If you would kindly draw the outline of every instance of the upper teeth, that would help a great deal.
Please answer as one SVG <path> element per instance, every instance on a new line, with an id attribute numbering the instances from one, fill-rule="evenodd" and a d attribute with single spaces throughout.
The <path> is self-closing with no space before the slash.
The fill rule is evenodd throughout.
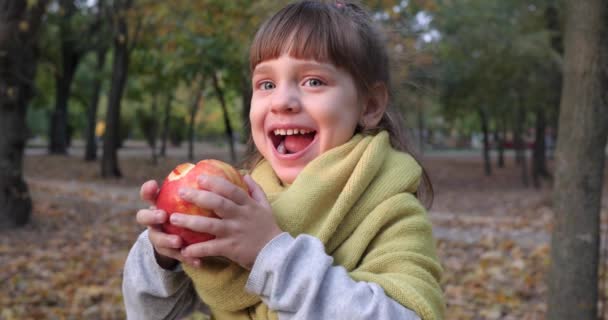
<path id="1" fill-rule="evenodd" d="M 303 134 L 307 134 L 311 132 L 313 132 L 313 130 L 301 129 L 275 129 L 274 132 L 275 135 L 286 135 Z"/>

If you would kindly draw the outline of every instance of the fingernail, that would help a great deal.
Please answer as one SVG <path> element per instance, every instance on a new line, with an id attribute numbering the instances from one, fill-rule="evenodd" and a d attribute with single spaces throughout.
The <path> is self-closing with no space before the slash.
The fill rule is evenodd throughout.
<path id="1" fill-rule="evenodd" d="M 200 175 L 198 178 L 199 183 L 203 184 L 207 179 L 207 176 L 205 175 Z"/>
<path id="2" fill-rule="evenodd" d="M 179 216 L 180 215 L 175 213 L 171 215 L 170 220 L 173 223 L 178 223 L 182 221 L 182 218 Z"/>

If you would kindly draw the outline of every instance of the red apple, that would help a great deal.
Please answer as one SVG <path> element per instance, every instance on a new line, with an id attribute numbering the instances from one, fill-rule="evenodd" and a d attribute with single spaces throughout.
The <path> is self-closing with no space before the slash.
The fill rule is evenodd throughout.
<path id="1" fill-rule="evenodd" d="M 228 164 L 218 160 L 209 159 L 200 161 L 195 165 L 191 163 L 184 163 L 179 165 L 167 176 L 162 185 L 156 200 L 156 204 L 157 208 L 164 210 L 169 216 L 176 212 L 180 213 L 210 217 L 215 218 L 219 218 L 213 211 L 201 208 L 193 204 L 182 199 L 178 193 L 180 188 L 184 187 L 200 189 L 197 179 L 200 175 L 205 175 L 222 177 L 248 192 L 248 188 L 242 176 L 235 168 Z M 184 241 L 186 245 L 210 240 L 215 237 L 210 234 L 197 232 L 172 225 L 169 221 L 162 225 L 164 232 L 180 236 Z"/>

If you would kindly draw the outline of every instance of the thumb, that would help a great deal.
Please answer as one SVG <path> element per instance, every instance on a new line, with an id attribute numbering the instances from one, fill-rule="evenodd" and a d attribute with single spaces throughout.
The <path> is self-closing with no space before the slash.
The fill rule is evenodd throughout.
<path id="1" fill-rule="evenodd" d="M 250 175 L 246 175 L 245 174 L 244 179 L 251 193 L 251 197 L 257 202 L 266 206 L 266 207 L 270 207 L 270 204 L 268 202 L 266 195 L 262 189 L 253 179 Z"/>
<path id="2" fill-rule="evenodd" d="M 159 189 L 157 182 L 153 180 L 149 180 L 143 184 L 142 185 L 140 189 L 140 198 L 145 201 L 149 202 L 150 204 L 155 205 L 156 199 Z"/>

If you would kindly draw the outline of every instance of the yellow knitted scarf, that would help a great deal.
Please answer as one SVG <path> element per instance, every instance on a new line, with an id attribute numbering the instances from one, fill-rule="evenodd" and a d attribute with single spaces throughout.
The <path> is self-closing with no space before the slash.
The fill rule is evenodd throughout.
<path id="1" fill-rule="evenodd" d="M 354 280 L 374 282 L 380 285 L 390 297 L 417 313 L 424 320 L 443 319 L 444 303 L 439 281 L 442 270 L 437 258 L 430 225 L 425 210 L 413 194 L 419 183 L 421 168 L 411 156 L 391 148 L 387 132 L 382 132 L 374 136 L 355 135 L 350 141 L 323 154 L 308 164 L 290 187 L 283 186 L 268 162 L 264 161 L 253 170 L 252 177 L 264 190 L 272 206 L 274 214 L 281 229 L 290 233 L 293 237 L 303 233 L 315 236 L 324 243 L 326 252 L 334 257 L 334 264 L 344 266 Z M 202 268 L 196 269 L 185 266 L 186 272 L 192 279 L 199 296 L 210 308 L 215 319 L 277 319 L 276 313 L 268 309 L 258 296 L 247 293 L 244 288 L 250 272 L 233 263 L 215 261 L 203 264 Z"/>

